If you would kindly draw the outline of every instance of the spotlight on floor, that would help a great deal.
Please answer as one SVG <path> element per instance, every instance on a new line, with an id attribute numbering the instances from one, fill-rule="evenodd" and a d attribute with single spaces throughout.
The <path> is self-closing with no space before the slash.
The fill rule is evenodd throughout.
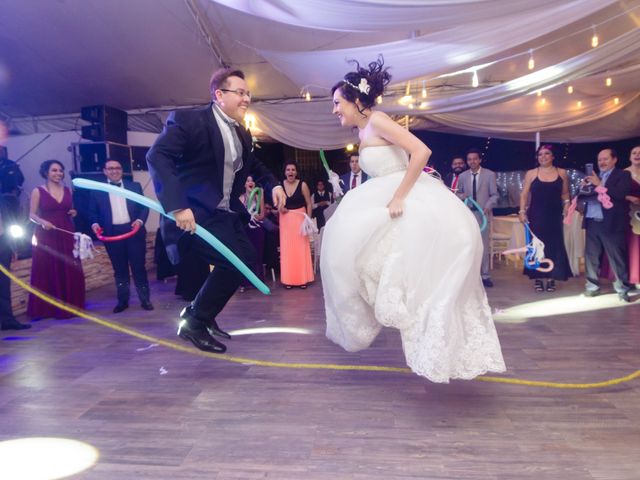
<path id="1" fill-rule="evenodd" d="M 12 238 L 17 239 L 22 238 L 24 237 L 25 231 L 23 227 L 19 225 L 15 224 L 11 224 L 9 228 L 9 233 Z"/>
<path id="2" fill-rule="evenodd" d="M 634 304 L 631 304 L 620 301 L 617 294 L 612 294 L 602 295 L 595 297 L 586 297 L 582 294 L 539 301 L 518 305 L 497 312 L 492 316 L 496 322 L 505 323 L 519 323 L 534 318 L 601 310 L 605 309 L 626 307 Z"/>
<path id="3" fill-rule="evenodd" d="M 304 328 L 288 327 L 263 327 L 259 328 L 251 328 L 229 331 L 229 334 L 236 336 L 242 335 L 263 334 L 281 333 L 304 334 L 313 334 L 315 331 L 308 329 Z"/>
<path id="4" fill-rule="evenodd" d="M 65 478 L 83 471 L 96 464 L 99 457 L 98 450 L 91 445 L 71 439 L 42 437 L 16 439 L 4 441 L 0 441 L 0 464 L 3 478 L 15 480 L 53 480 Z"/>

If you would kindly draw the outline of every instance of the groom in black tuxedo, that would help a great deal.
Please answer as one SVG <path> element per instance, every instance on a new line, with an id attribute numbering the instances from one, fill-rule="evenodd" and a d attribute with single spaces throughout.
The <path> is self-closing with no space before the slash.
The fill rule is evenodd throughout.
<path id="1" fill-rule="evenodd" d="M 98 191 L 92 191 L 89 209 L 89 217 L 95 234 L 102 228 L 104 237 L 118 236 L 130 232 L 133 226 L 138 223 L 140 228 L 136 234 L 129 238 L 117 241 L 104 243 L 106 249 L 113 267 L 117 291 L 117 304 L 112 311 L 118 314 L 128 308 L 130 295 L 129 268 L 131 272 L 142 308 L 146 310 L 154 310 L 150 300 L 150 292 L 145 263 L 146 241 L 146 230 L 144 226 L 149 214 L 148 208 L 117 195 Z M 140 183 L 124 179 L 122 165 L 117 159 L 107 159 L 103 171 L 109 183 L 134 192 L 143 195 L 142 187 Z"/>
<path id="2" fill-rule="evenodd" d="M 177 264 L 181 251 L 192 250 L 205 262 L 214 267 L 193 302 L 181 312 L 178 335 L 202 350 L 223 353 L 227 347 L 212 336 L 216 335 L 228 339 L 230 335 L 219 328 L 216 318 L 241 283 L 242 275 L 228 260 L 198 237 L 186 234 L 195 232 L 196 223 L 209 231 L 236 254 L 247 265 L 254 265 L 255 251 L 243 228 L 250 217 L 239 198 L 245 189 L 244 184 L 249 174 L 267 190 L 273 188 L 273 201 L 277 208 L 286 202 L 284 191 L 270 171 L 253 156 L 250 132 L 242 127 L 242 121 L 252 98 L 242 71 L 227 68 L 215 71 L 210 80 L 211 103 L 203 108 L 173 111 L 169 116 L 163 131 L 147 154 L 147 160 L 158 198 L 166 212 L 174 213 L 176 222 L 162 218 L 161 223 L 162 234 L 170 260 Z"/>

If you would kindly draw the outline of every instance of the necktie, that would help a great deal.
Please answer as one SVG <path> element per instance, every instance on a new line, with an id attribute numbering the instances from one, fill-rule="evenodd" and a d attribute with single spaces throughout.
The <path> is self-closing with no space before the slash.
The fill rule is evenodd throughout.
<path id="1" fill-rule="evenodd" d="M 357 180 L 358 174 L 354 174 L 353 173 L 352 178 L 350 189 L 352 189 L 356 188 L 357 184 Z"/>
<path id="2" fill-rule="evenodd" d="M 454 174 L 451 186 L 451 190 L 455 191 L 457 190 L 458 176 L 459 175 Z"/>
<path id="3" fill-rule="evenodd" d="M 477 185 L 476 181 L 478 173 L 473 173 L 472 193 L 472 197 L 474 201 L 477 201 Z"/>

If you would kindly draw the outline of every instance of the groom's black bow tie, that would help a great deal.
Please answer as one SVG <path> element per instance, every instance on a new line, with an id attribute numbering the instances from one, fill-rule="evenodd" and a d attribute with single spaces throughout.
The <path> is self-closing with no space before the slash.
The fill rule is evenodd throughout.
<path id="1" fill-rule="evenodd" d="M 113 182 L 109 181 L 108 183 L 111 185 L 117 186 L 119 187 L 123 187 L 122 182 Z"/>

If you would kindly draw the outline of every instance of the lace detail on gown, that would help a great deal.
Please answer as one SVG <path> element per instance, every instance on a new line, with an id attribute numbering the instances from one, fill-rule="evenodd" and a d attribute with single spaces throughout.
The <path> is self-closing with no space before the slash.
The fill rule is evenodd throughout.
<path id="1" fill-rule="evenodd" d="M 349 351 L 365 349 L 372 343 L 383 326 L 397 328 L 400 332 L 407 365 L 416 373 L 436 382 L 447 382 L 452 378 L 469 379 L 489 371 L 500 372 L 505 370 L 499 343 L 479 273 L 482 251 L 482 243 L 477 222 L 467 208 L 439 181 L 427 175 L 422 175 L 405 201 L 405 211 L 402 218 L 391 220 L 386 207 L 402 179 L 407 165 L 407 154 L 396 146 L 366 147 L 361 153 L 360 163 L 371 179 L 347 194 L 325 227 L 322 245 L 321 260 L 328 338 Z"/>

